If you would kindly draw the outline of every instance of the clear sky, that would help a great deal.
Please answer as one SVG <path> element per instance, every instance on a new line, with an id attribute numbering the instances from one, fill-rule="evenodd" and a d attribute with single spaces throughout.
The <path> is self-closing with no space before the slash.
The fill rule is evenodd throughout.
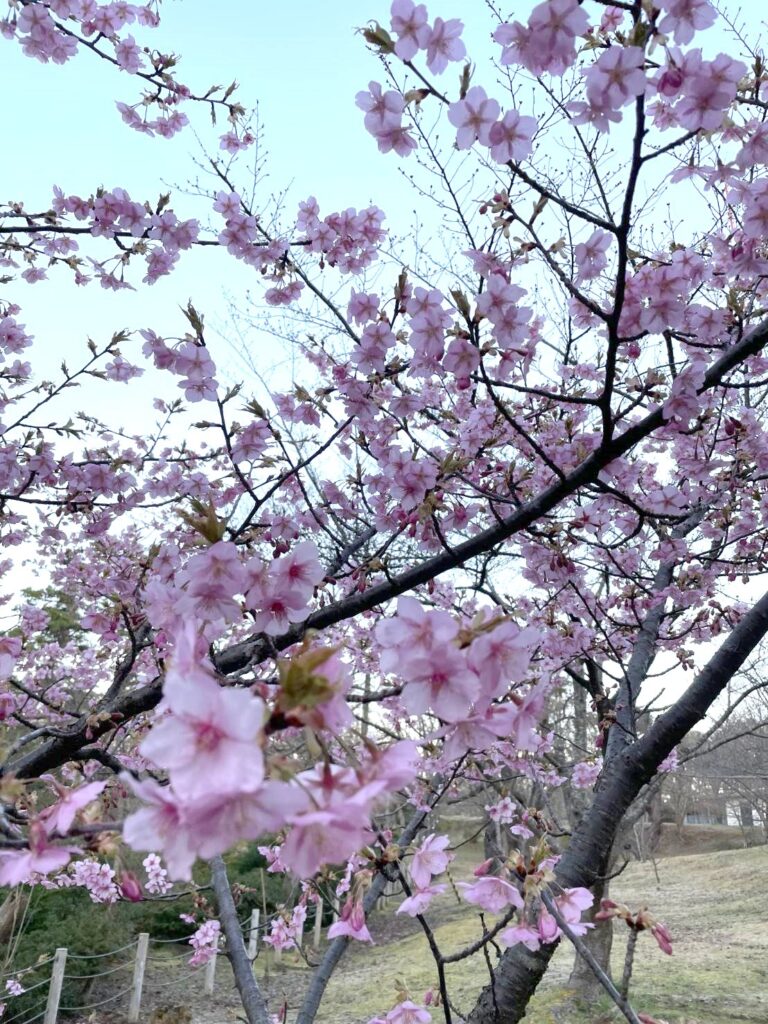
<path id="1" fill-rule="evenodd" d="M 258 102 L 269 156 L 264 193 L 291 187 L 288 211 L 309 194 L 316 195 L 324 212 L 377 202 L 402 233 L 407 230 L 414 198 L 393 157 L 382 157 L 364 127 L 353 97 L 373 78 L 381 78 L 378 62 L 354 30 L 374 17 L 388 25 L 389 4 L 380 0 L 286 0 L 280 3 L 263 0 L 166 0 L 161 9 L 162 23 L 157 31 L 136 30 L 138 40 L 182 56 L 179 78 L 197 91 L 238 80 L 240 102 L 249 107 Z M 123 126 L 113 102 L 137 100 L 141 82 L 84 52 L 63 67 L 41 64 L 24 56 L 17 44 L 0 39 L 0 94 L 3 100 L 4 157 L 0 165 L 1 199 L 24 199 L 26 207 L 48 207 L 54 182 L 66 191 L 88 195 L 97 185 L 125 187 L 135 199 L 156 198 L 165 183 L 184 184 L 196 174 L 191 157 L 200 153 L 189 127 L 173 140 L 149 139 Z M 236 299 L 254 282 L 254 270 L 238 267 L 230 257 L 208 251 L 197 255 L 184 254 L 178 271 L 140 294 L 103 294 L 98 286 L 77 291 L 54 280 L 33 286 L 13 285 L 36 336 L 56 335 L 59 349 L 90 332 L 94 336 L 117 327 L 154 325 L 159 331 L 179 329 L 177 307 L 191 295 L 213 320 L 225 316 L 225 292 Z M 212 128 L 206 110 L 187 104 L 187 114 L 211 151 L 224 127 Z M 446 18 L 484 7 L 480 1 L 441 0 L 439 11 Z M 190 206 L 186 214 L 205 219 L 207 208 Z M 480 27 L 469 24 L 466 35 L 470 41 Z M 482 37 L 487 32 L 488 18 L 482 17 Z"/>

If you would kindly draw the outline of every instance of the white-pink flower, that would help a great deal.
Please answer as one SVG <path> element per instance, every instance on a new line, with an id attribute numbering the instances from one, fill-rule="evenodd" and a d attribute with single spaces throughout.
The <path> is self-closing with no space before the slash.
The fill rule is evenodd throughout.
<path id="1" fill-rule="evenodd" d="M 166 675 L 161 708 L 172 713 L 157 721 L 139 746 L 141 754 L 169 772 L 174 789 L 181 799 L 192 801 L 206 798 L 214 794 L 230 794 L 255 791 L 264 779 L 263 753 L 260 745 L 264 715 L 264 703 L 248 691 L 222 687 L 204 665 L 190 658 L 189 644 L 194 642 L 188 631 L 179 635 L 174 659 Z"/>
<path id="2" fill-rule="evenodd" d="M 458 883 L 460 887 L 464 889 L 464 897 L 467 902 L 477 905 L 490 912 L 497 914 L 503 912 L 510 904 L 522 910 L 524 902 L 517 888 L 505 880 L 495 876 L 486 875 L 477 879 L 474 883 Z"/>
<path id="3" fill-rule="evenodd" d="M 491 141 L 490 132 L 499 115 L 500 109 L 497 101 L 488 97 L 484 89 L 478 85 L 468 90 L 464 99 L 450 105 L 448 112 L 448 120 L 457 128 L 456 145 L 458 149 L 469 149 L 476 140 L 488 146 Z"/>
<path id="4" fill-rule="evenodd" d="M 41 812 L 39 819 L 45 826 L 49 835 L 56 833 L 63 836 L 69 832 L 75 817 L 78 812 L 93 802 L 106 786 L 106 782 L 97 782 L 89 783 L 74 789 L 67 789 L 59 784 L 51 776 L 42 776 L 48 781 L 52 782 L 59 797 L 58 801 Z"/>
<path id="5" fill-rule="evenodd" d="M 350 898 L 344 903 L 339 920 L 332 924 L 328 931 L 328 939 L 344 936 L 360 941 L 374 943 L 368 929 L 362 901 Z"/>
<path id="6" fill-rule="evenodd" d="M 619 109 L 645 92 L 646 82 L 644 71 L 645 53 L 640 47 L 632 46 L 625 47 L 614 45 L 604 51 L 597 60 L 585 73 L 587 85 L 587 96 L 591 104 L 598 108 Z"/>
<path id="7" fill-rule="evenodd" d="M 410 865 L 410 873 L 414 883 L 417 887 L 422 889 L 428 886 L 433 875 L 438 875 L 445 871 L 448 865 L 453 860 L 454 855 L 446 850 L 450 843 L 450 837 L 431 834 L 423 840 L 420 847 L 414 852 Z"/>
<path id="8" fill-rule="evenodd" d="M 34 874 L 46 875 L 53 871 L 61 870 L 68 862 L 72 853 L 80 852 L 76 846 L 55 846 L 48 843 L 46 829 L 42 823 L 34 821 L 29 829 L 29 848 L 16 850 L 0 849 L 0 886 L 14 886 L 26 881 Z"/>
<path id="9" fill-rule="evenodd" d="M 667 12 L 658 25 L 659 31 L 663 33 L 673 33 L 675 42 L 679 45 L 687 44 L 692 40 L 695 32 L 708 28 L 713 24 L 717 17 L 717 13 L 708 0 L 659 0 L 658 6 Z"/>
<path id="10" fill-rule="evenodd" d="M 395 47 L 395 53 L 402 61 L 410 61 L 420 49 L 425 49 L 430 41 L 431 30 L 427 20 L 427 10 L 424 4 L 415 5 L 411 0 L 393 0 L 391 7 L 391 26 L 393 31 L 398 37 Z"/>
<path id="11" fill-rule="evenodd" d="M 511 160 L 518 161 L 522 160 L 532 152 L 532 139 L 538 128 L 538 122 L 536 118 L 519 114 L 517 110 L 509 110 L 504 114 L 503 118 L 492 125 L 488 133 L 491 155 L 494 160 L 501 163 L 506 163 Z"/>
<path id="12" fill-rule="evenodd" d="M 572 785 L 576 788 L 583 789 L 592 788 L 602 770 L 603 765 L 602 758 L 599 758 L 592 762 L 582 762 L 575 765 L 572 770 L 571 777 Z"/>
<path id="13" fill-rule="evenodd" d="M 423 913 L 427 908 L 434 897 L 443 893 L 447 890 L 447 884 L 436 884 L 434 885 L 429 885 L 423 888 L 418 888 L 398 906 L 395 912 L 397 914 L 404 914 L 415 917 Z"/>
<path id="14" fill-rule="evenodd" d="M 466 48 L 460 37 L 463 30 L 463 23 L 458 19 L 450 19 L 446 21 L 436 16 L 427 45 L 427 65 L 432 74 L 440 74 L 447 67 L 449 62 L 462 60 L 466 55 Z"/>
<path id="15" fill-rule="evenodd" d="M 469 649 L 468 664 L 477 673 L 484 696 L 491 698 L 501 697 L 515 683 L 522 682 L 528 669 L 533 651 L 540 639 L 539 631 L 529 626 L 520 628 L 512 619 L 507 619 L 490 631 L 481 633 L 472 643 Z"/>
<path id="16" fill-rule="evenodd" d="M 411 1000 L 405 1000 L 397 1005 L 387 1013 L 385 1020 L 387 1024 L 428 1024 L 432 1019 L 431 1014 L 423 1007 L 418 1005 Z"/>

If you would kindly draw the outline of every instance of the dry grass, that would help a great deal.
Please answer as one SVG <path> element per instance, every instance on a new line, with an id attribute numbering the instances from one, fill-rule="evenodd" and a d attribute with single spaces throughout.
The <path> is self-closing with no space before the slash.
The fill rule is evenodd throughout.
<path id="1" fill-rule="evenodd" d="M 611 895 L 635 908 L 645 905 L 669 926 L 674 939 L 674 956 L 665 957 L 648 934 L 640 937 L 631 997 L 636 1008 L 673 1024 L 765 1024 L 768 1020 L 768 846 L 745 850 L 729 850 L 664 858 L 657 862 L 658 878 L 651 863 L 630 865 L 613 883 Z M 397 986 L 405 984 L 417 1001 L 436 983 L 435 968 L 417 921 L 392 913 L 400 899 L 393 899 L 391 908 L 374 915 L 370 924 L 376 943 L 372 948 L 352 943 L 329 986 L 316 1024 L 360 1024 L 385 1013 L 397 1000 Z M 573 957 L 570 949 L 561 945 L 530 1008 L 525 1024 L 614 1024 L 620 1018 L 608 1000 L 581 1006 L 567 986 Z M 459 949 L 481 936 L 478 914 L 449 891 L 435 903 L 430 916 L 439 946 L 447 954 Z M 195 996 L 178 972 L 184 988 L 182 1001 L 193 1009 L 195 1024 L 233 1024 L 243 1016 L 227 965 L 221 962 L 214 999 Z M 300 1003 L 311 973 L 291 954 L 284 955 L 281 965 L 271 965 L 267 991 L 274 1012 L 287 1004 L 290 1021 Z M 449 968 L 449 986 L 458 1009 L 468 1012 L 490 975 L 481 953 Z M 483 854 L 479 846 L 464 846 L 452 868 L 454 880 L 466 879 Z M 615 932 L 613 974 L 620 975 L 627 929 L 623 924 Z M 256 971 L 262 983 L 266 964 L 263 950 Z M 432 1016 L 435 1024 L 443 1021 L 439 1011 Z M 168 979 L 176 973 L 169 963 Z"/>
<path id="2" fill-rule="evenodd" d="M 613 883 L 612 896 L 634 906 L 646 905 L 668 924 L 674 939 L 674 956 L 664 957 L 650 936 L 641 936 L 631 996 L 636 1007 L 675 1024 L 729 1024 L 740 1021 L 764 1024 L 768 1017 L 768 847 L 667 858 L 658 862 L 658 881 L 652 864 L 633 864 Z M 317 1024 L 357 1024 L 387 1011 L 395 1002 L 398 983 L 403 981 L 417 1000 L 436 982 L 435 968 L 417 923 L 384 913 L 373 918 L 372 929 L 377 944 L 371 949 L 353 948 L 330 984 Z M 559 950 L 526 1019 L 531 1024 L 593 1024 L 617 1019 L 609 1004 L 580 1007 L 566 987 L 573 954 L 565 946 Z M 476 939 L 481 932 L 477 914 L 445 895 L 437 909 L 435 935 L 442 950 L 449 953 Z M 468 1011 L 489 974 L 481 954 L 450 968 L 450 985 L 457 1007 Z M 623 925 L 616 931 L 614 971 L 620 973 L 626 931 Z M 460 862 L 453 876 L 464 878 Z"/>

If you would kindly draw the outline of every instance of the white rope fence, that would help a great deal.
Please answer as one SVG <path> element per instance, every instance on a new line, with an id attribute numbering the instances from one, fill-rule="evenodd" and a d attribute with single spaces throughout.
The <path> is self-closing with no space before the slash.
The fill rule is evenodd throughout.
<path id="1" fill-rule="evenodd" d="M 0 1024 L 62 1024 L 62 1015 L 88 1012 L 121 1003 L 128 1021 L 134 1024 L 141 1019 L 142 1000 L 149 988 L 147 977 L 153 969 L 161 973 L 161 978 L 151 981 L 151 995 L 153 1000 L 160 994 L 164 999 L 175 988 L 188 995 L 191 979 L 202 979 L 205 996 L 214 994 L 218 950 L 213 950 L 207 962 L 168 978 L 168 967 L 180 966 L 194 954 L 192 948 L 176 953 L 166 947 L 188 942 L 194 933 L 178 938 L 153 938 L 143 931 L 131 942 L 112 950 L 90 954 L 77 954 L 63 947 L 56 950 L 55 954 L 25 967 L 0 971 L 0 986 L 9 978 L 20 979 L 50 965 L 50 975 L 23 989 L 22 996 L 37 991 L 40 997 L 31 1007 L 25 999 L 25 1008 L 13 1014 L 13 996 L 6 996 L 7 1008 Z M 241 920 L 249 957 L 255 969 L 261 943 L 279 914 L 262 915 L 259 909 L 253 909 L 249 917 Z M 314 902 L 314 920 L 310 919 L 312 947 L 316 950 L 321 947 L 325 909 L 331 910 L 332 922 L 339 919 L 339 907 L 335 899 L 318 896 Z M 99 985 L 98 997 L 90 1001 L 82 997 L 71 1006 L 61 1003 L 66 981 L 86 984 L 86 991 Z M 110 964 L 102 970 L 96 969 L 100 960 L 116 957 L 128 953 L 120 963 Z M 93 960 L 93 969 L 83 975 L 76 970 L 75 963 Z M 118 991 L 103 994 L 102 979 L 111 979 Z M 279 948 L 272 951 L 273 963 L 279 963 L 282 958 Z M 297 938 L 300 946 L 310 933 Z"/>
<path id="2" fill-rule="evenodd" d="M 30 1007 L 26 999 L 24 1009 L 13 1014 L 13 996 L 6 997 L 7 1008 L 1 1024 L 59 1024 L 64 1014 L 89 1012 L 123 1002 L 127 1007 L 127 1017 L 130 1022 L 139 1022 L 148 963 L 162 964 L 164 968 L 188 960 L 194 951 L 190 949 L 178 954 L 149 956 L 150 943 L 156 943 L 162 947 L 169 942 L 177 944 L 188 940 L 190 936 L 174 939 L 152 939 L 148 933 L 141 933 L 132 942 L 112 950 L 95 954 L 76 954 L 63 947 L 56 950 L 54 955 L 22 968 L 3 971 L 0 980 L 18 978 L 51 964 L 50 976 L 24 988 L 20 995 L 26 996 L 38 990 L 40 997 Z M 214 994 L 215 954 L 206 965 L 189 969 L 170 979 L 165 979 L 152 983 L 152 992 L 166 994 L 179 987 L 188 992 L 191 977 L 205 976 L 204 992 L 209 995 Z M 67 1005 L 61 1001 L 65 981 L 90 984 L 87 989 L 107 978 L 117 983 L 121 977 L 120 972 L 125 972 L 130 981 L 111 993 Z M 125 953 L 131 950 L 135 951 L 120 963 L 84 974 L 67 972 L 67 967 L 78 961 L 96 961 Z"/>

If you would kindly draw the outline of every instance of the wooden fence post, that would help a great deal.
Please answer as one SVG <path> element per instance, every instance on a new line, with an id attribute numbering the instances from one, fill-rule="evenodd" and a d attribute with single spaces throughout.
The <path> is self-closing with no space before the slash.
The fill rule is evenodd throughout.
<path id="1" fill-rule="evenodd" d="M 129 1022 L 137 1022 L 139 1018 L 144 976 L 149 944 L 149 933 L 140 933 L 138 937 L 133 976 L 133 984 L 128 1015 Z"/>
<path id="2" fill-rule="evenodd" d="M 55 953 L 44 1020 L 44 1024 L 56 1024 L 57 1017 L 67 958 L 67 948 L 58 948 Z"/>
<path id="3" fill-rule="evenodd" d="M 324 902 L 320 896 L 315 903 L 315 917 L 313 933 L 313 945 L 315 949 L 318 949 L 320 945 Z"/>
<path id="4" fill-rule="evenodd" d="M 252 961 L 256 959 L 258 947 L 258 933 L 260 917 L 260 911 L 257 909 L 253 909 L 251 914 L 250 927 L 247 950 L 248 956 Z"/>
<path id="5" fill-rule="evenodd" d="M 217 955 L 217 951 L 215 948 L 212 954 L 206 965 L 205 971 L 204 988 L 205 994 L 212 995 L 214 991 L 215 975 Z"/>

